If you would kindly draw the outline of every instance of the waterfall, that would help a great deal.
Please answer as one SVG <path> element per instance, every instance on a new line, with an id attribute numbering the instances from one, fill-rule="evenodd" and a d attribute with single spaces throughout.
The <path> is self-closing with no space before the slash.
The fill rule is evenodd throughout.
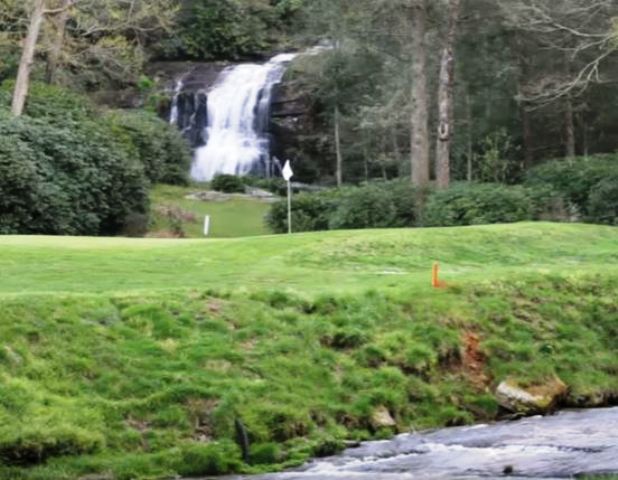
<path id="1" fill-rule="evenodd" d="M 172 102 L 170 118 L 170 124 L 174 125 L 178 125 L 179 115 L 179 97 L 182 91 L 184 84 L 183 80 L 181 79 L 177 81 L 174 91 L 174 94 Z"/>
<path id="2" fill-rule="evenodd" d="M 195 181 L 209 181 L 218 173 L 245 175 L 255 171 L 269 172 L 270 142 L 267 131 L 270 117 L 271 97 L 273 86 L 281 81 L 287 66 L 294 58 L 296 54 L 281 54 L 264 64 L 242 64 L 227 68 L 220 74 L 213 88 L 208 92 L 207 107 L 207 122 L 203 137 L 206 144 L 196 149 L 191 175 Z M 176 102 L 176 107 L 172 107 L 171 121 L 178 123 L 178 107 Z M 177 86 L 176 99 L 182 88 L 180 82 Z"/>

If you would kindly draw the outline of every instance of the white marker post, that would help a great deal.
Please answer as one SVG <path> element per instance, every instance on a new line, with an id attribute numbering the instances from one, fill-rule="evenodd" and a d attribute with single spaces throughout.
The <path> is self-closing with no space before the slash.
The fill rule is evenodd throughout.
<path id="1" fill-rule="evenodd" d="M 283 169 L 282 172 L 283 177 L 287 183 L 288 203 L 288 234 L 292 234 L 292 215 L 291 202 L 292 196 L 291 183 L 291 179 L 293 176 L 293 171 L 289 160 L 287 160 Z"/>
<path id="2" fill-rule="evenodd" d="M 206 215 L 204 221 L 204 236 L 206 236 L 206 238 L 209 234 L 210 226 L 210 215 Z"/>

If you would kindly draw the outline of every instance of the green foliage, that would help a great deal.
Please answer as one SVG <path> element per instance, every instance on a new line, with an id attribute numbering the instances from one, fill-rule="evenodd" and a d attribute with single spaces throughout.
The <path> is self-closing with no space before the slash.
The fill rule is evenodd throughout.
<path id="1" fill-rule="evenodd" d="M 319 193 L 302 193 L 294 196 L 292 203 L 292 222 L 294 231 L 299 232 L 329 230 L 329 219 L 333 209 L 336 206 L 339 193 L 335 191 L 327 191 Z M 287 200 L 282 200 L 273 204 L 266 218 L 266 222 L 270 229 L 277 233 L 286 233 L 288 230 L 288 209 Z"/>
<path id="2" fill-rule="evenodd" d="M 35 233 L 85 235 L 118 234 L 123 228 L 126 220 L 131 214 L 148 212 L 147 184 L 141 165 L 130 161 L 109 137 L 109 131 L 92 121 L 64 122 L 64 126 L 59 126 L 25 116 L 17 120 L 6 116 L 0 116 L 0 134 L 2 138 L 0 145 L 0 195 L 2 206 L 0 217 L 0 230 L 4 233 Z"/>
<path id="3" fill-rule="evenodd" d="M 125 148 L 130 156 L 139 160 L 144 166 L 144 171 L 152 183 L 159 183 L 183 185 L 188 183 L 188 174 L 191 162 L 191 155 L 189 146 L 178 130 L 170 127 L 170 125 L 149 112 L 137 111 L 115 111 L 108 114 L 107 118 L 114 136 Z"/>
<path id="4" fill-rule="evenodd" d="M 221 174 L 217 174 L 213 179 L 210 186 L 213 190 L 225 193 L 245 193 L 245 184 L 241 178 L 237 176 L 233 175 Z"/>
<path id="5" fill-rule="evenodd" d="M 230 473 L 238 470 L 240 466 L 240 450 L 231 442 L 226 442 L 219 444 L 190 444 L 181 448 L 181 458 L 175 470 L 181 475 L 186 476 L 221 475 Z"/>
<path id="6" fill-rule="evenodd" d="M 514 164 L 512 158 L 517 149 L 507 130 L 504 128 L 487 136 L 481 143 L 482 152 L 478 157 L 478 180 L 488 182 L 506 183 L 516 178 L 518 172 L 514 172 Z"/>
<path id="7" fill-rule="evenodd" d="M 618 167 L 618 158 L 614 155 L 572 158 L 561 160 L 556 160 L 542 164 L 528 172 L 526 184 L 534 186 L 547 185 L 564 196 L 571 204 L 575 206 L 584 219 L 606 223 L 611 215 L 611 199 L 606 211 L 601 205 L 599 196 L 601 191 L 605 191 L 611 195 L 612 188 L 610 179 L 615 179 L 615 172 Z M 594 206 L 588 203 L 594 201 Z"/>
<path id="8" fill-rule="evenodd" d="M 596 223 L 612 225 L 618 226 L 618 175 L 614 172 L 595 185 L 591 190 L 588 202 L 588 220 Z"/>
<path id="9" fill-rule="evenodd" d="M 169 58 L 190 58 L 202 60 L 217 59 L 235 59 L 251 56 L 257 56 L 272 49 L 283 40 L 282 35 L 292 22 L 303 2 L 299 0 L 279 0 L 275 1 L 255 0 L 195 0 L 186 4 L 180 15 L 174 35 L 162 42 L 161 51 L 162 55 Z"/>
<path id="10" fill-rule="evenodd" d="M 14 120 L 1 111 L 9 106 L 12 82 L 5 82 L 0 90 L 0 169 L 3 173 L 0 182 L 1 199 L 0 230 L 5 233 L 35 233 L 89 235 L 114 235 L 125 231 L 131 235 L 143 235 L 148 225 L 148 203 L 147 190 L 151 181 L 185 185 L 191 160 L 188 146 L 177 130 L 147 112 L 114 112 L 102 114 L 87 98 L 58 87 L 33 82 L 26 106 L 26 115 Z"/>
<path id="11" fill-rule="evenodd" d="M 417 211 L 418 191 L 405 181 L 393 181 L 366 184 L 360 187 L 348 187 L 340 189 L 330 189 L 315 193 L 302 193 L 293 197 L 292 206 L 292 220 L 294 231 L 314 231 L 334 229 L 353 229 L 399 227 L 410 227 L 416 225 Z M 287 201 L 283 200 L 273 204 L 267 218 L 267 223 L 273 231 L 280 233 L 287 232 Z"/>
<path id="12" fill-rule="evenodd" d="M 96 109 L 94 105 L 87 97 L 74 93 L 67 89 L 62 88 L 37 82 L 33 82 L 30 86 L 29 93 L 25 107 L 25 114 L 32 117 L 45 119 L 51 122 L 58 123 L 64 123 L 70 121 L 76 122 L 96 118 Z M 4 82 L 0 88 L 0 108 L 3 106 L 8 108 L 10 105 L 11 94 L 14 88 L 15 83 L 13 80 Z"/>
<path id="13" fill-rule="evenodd" d="M 534 219 L 537 210 L 531 200 L 531 192 L 526 188 L 519 186 L 507 186 L 500 184 L 475 184 L 461 183 L 453 186 L 447 190 L 434 192 L 429 198 L 423 216 L 423 221 L 426 226 L 460 226 L 484 224 L 517 222 Z"/>

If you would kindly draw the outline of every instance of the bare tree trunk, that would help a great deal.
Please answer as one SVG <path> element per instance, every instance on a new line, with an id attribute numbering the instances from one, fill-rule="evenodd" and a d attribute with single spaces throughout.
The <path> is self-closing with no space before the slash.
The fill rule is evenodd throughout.
<path id="1" fill-rule="evenodd" d="M 341 147 L 340 124 L 340 114 L 339 107 L 335 106 L 334 118 L 335 128 L 335 138 L 336 160 L 336 176 L 337 186 L 341 187 L 343 183 L 343 174 L 342 170 L 343 164 L 343 160 Z"/>
<path id="2" fill-rule="evenodd" d="M 56 30 L 48 57 L 46 72 L 46 80 L 48 84 L 52 84 L 56 83 L 56 74 L 64 42 L 66 27 L 69 18 L 70 8 L 74 0 L 62 0 L 60 11 L 54 23 Z"/>
<path id="3" fill-rule="evenodd" d="M 438 104 L 439 110 L 439 121 L 436 160 L 436 175 L 438 188 L 443 189 L 448 188 L 450 181 L 450 163 L 451 145 L 454 129 L 453 100 L 454 78 L 454 48 L 461 3 L 461 0 L 449 0 L 449 22 L 446 43 L 442 55 L 439 82 Z"/>
<path id="4" fill-rule="evenodd" d="M 426 0 L 418 0 L 412 9 L 413 51 L 414 60 L 412 68 L 413 76 L 412 99 L 411 132 L 411 178 L 413 183 L 420 188 L 429 184 L 429 130 L 428 123 L 427 52 L 426 39 L 427 8 Z"/>
<path id="5" fill-rule="evenodd" d="M 30 22 L 26 38 L 25 38 L 14 91 L 13 93 L 12 106 L 11 110 L 13 115 L 17 117 L 22 115 L 28 93 L 30 80 L 30 74 L 34 58 L 35 50 L 44 16 L 45 12 L 45 0 L 35 0 L 34 7 L 31 15 Z"/>
<path id="6" fill-rule="evenodd" d="M 564 124 L 565 132 L 565 152 L 567 157 L 576 157 L 576 148 L 575 125 L 573 105 L 572 99 L 569 94 L 565 98 Z"/>
<path id="7" fill-rule="evenodd" d="M 471 96 L 469 92 L 466 95 L 466 114 L 467 136 L 467 182 L 473 182 L 473 154 L 474 156 L 473 147 L 473 124 L 472 113 Z"/>

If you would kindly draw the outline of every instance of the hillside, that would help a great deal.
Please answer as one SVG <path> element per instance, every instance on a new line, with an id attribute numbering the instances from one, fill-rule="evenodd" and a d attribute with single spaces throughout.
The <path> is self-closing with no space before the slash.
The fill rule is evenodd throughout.
<path id="1" fill-rule="evenodd" d="M 347 441 L 389 436 L 397 431 L 491 420 L 499 413 L 492 389 L 507 376 L 534 386 L 557 374 L 570 388 L 565 405 L 590 406 L 614 402 L 618 393 L 618 362 L 615 356 L 618 318 L 618 233 L 614 227 L 533 223 L 469 228 L 340 232 L 226 240 L 181 240 L 30 237 L 0 237 L 0 460 L 0 479 L 56 480 L 81 478 L 140 479 L 270 470 L 298 464 L 311 456 L 333 454 Z M 429 284 L 431 264 L 441 260 L 446 288 L 434 291 Z M 387 411 L 396 424 L 388 427 L 376 421 L 376 413 Z M 245 462 L 239 445 L 247 443 Z"/>

